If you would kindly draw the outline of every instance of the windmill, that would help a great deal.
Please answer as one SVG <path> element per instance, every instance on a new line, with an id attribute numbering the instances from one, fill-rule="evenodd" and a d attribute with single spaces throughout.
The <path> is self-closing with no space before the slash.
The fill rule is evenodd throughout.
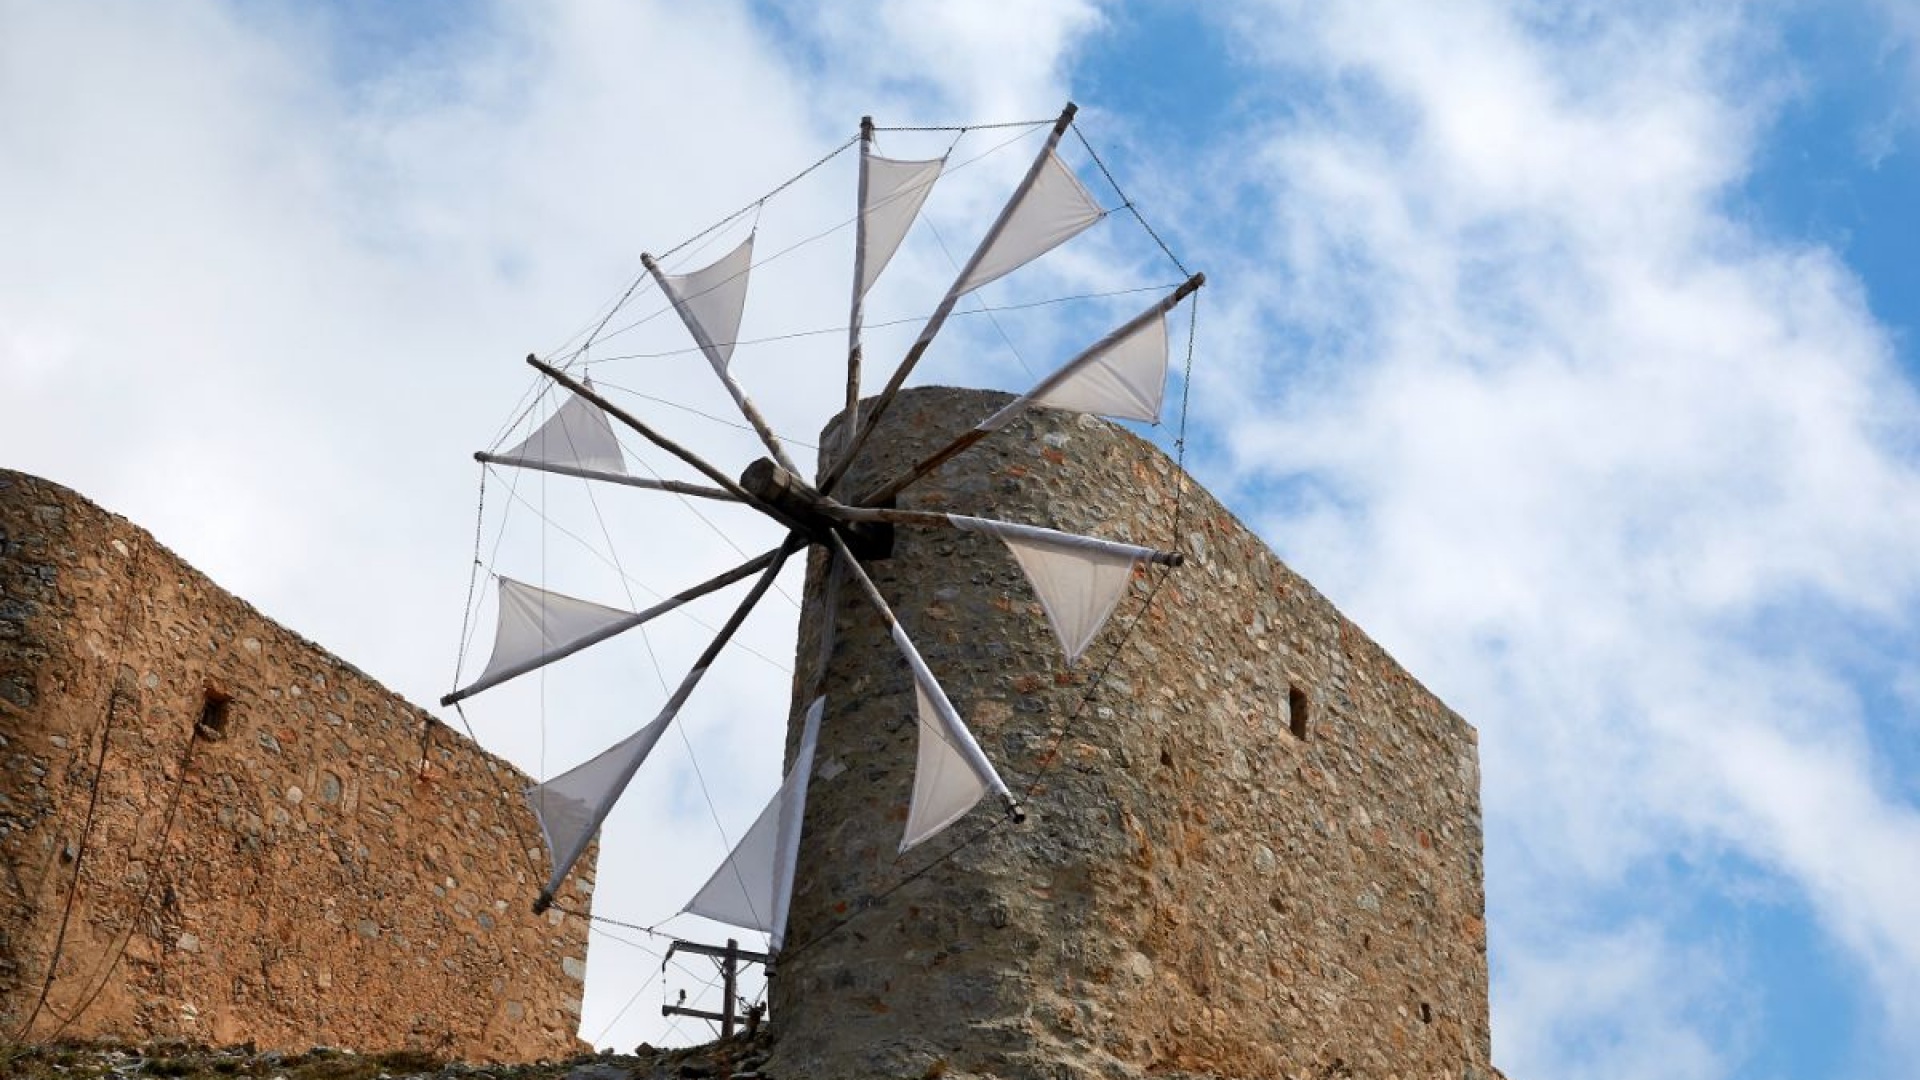
<path id="1" fill-rule="evenodd" d="M 620 797 L 790 557 L 815 546 L 829 558 L 828 607 L 841 589 L 852 589 L 879 615 L 913 680 L 918 742 L 912 791 L 899 847 L 904 853 L 959 821 L 990 795 L 1015 822 L 1025 813 L 862 563 L 887 556 L 893 529 L 953 529 L 983 534 L 1002 543 L 1027 576 L 1069 666 L 1080 660 L 1118 604 L 1137 567 L 1181 565 L 1178 552 L 983 517 L 894 508 L 897 496 L 1033 408 L 1051 408 L 1152 423 L 1159 421 L 1168 374 L 1167 315 L 1204 283 L 1193 274 L 953 440 L 891 478 L 860 491 L 842 485 L 885 413 L 962 299 L 1059 247 L 1109 216 L 1058 153 L 1077 111 L 1071 102 L 1051 125 L 1031 164 L 878 394 L 862 409 L 864 302 L 948 165 L 947 159 L 895 160 L 872 153 L 876 127 L 866 118 L 857 139 L 860 157 L 844 411 L 817 478 L 810 482 L 731 369 L 755 261 L 753 233 L 710 264 L 672 274 L 653 256 L 643 256 L 644 280 L 659 288 L 765 452 L 735 477 L 614 401 L 562 358 L 529 355 L 526 362 L 566 393 L 563 403 L 523 440 L 475 455 L 482 463 L 740 504 L 775 522 L 785 535 L 777 546 L 643 609 L 613 607 L 500 576 L 493 650 L 481 674 L 440 699 L 447 706 L 552 664 L 725 588 L 752 583 L 651 721 L 590 759 L 528 789 L 550 858 L 549 875 L 533 906 L 544 912 Z M 768 963 L 784 944 L 809 776 L 826 702 L 820 693 L 831 643 L 830 619 L 819 670 L 812 675 L 798 751 L 778 792 L 684 910 L 768 935 Z M 627 467 L 616 424 L 683 464 L 706 482 L 634 475 Z"/>

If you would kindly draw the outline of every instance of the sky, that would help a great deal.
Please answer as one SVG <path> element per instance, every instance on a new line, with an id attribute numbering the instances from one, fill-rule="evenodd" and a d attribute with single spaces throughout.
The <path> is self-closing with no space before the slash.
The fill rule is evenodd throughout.
<path id="1" fill-rule="evenodd" d="M 1841 3 L 1039 3 L 57 4 L 0 3 L 0 464 L 57 480 L 131 518 L 224 586 L 423 705 L 485 660 L 489 600 L 468 598 L 475 565 L 607 602 L 644 604 L 772 545 L 773 534 L 741 514 L 492 473 L 469 459 L 553 405 L 520 357 L 555 350 L 598 320 L 636 277 L 640 252 L 671 250 L 843 143 L 864 113 L 900 126 L 1042 119 L 1074 99 L 1088 140 L 1183 264 L 1206 272 L 1189 396 L 1189 468 L 1284 557 L 1481 732 L 1495 1062 L 1513 1078 L 1920 1077 L 1920 438 L 1920 198 L 1920 9 L 1900 0 Z M 798 577 L 790 571 L 743 631 L 606 830 L 596 909 L 643 926 L 662 922 L 706 876 L 777 784 Z M 851 173 L 846 155 L 672 259 L 689 270 L 757 227 L 757 251 L 794 250 L 757 268 L 743 337 L 829 332 L 740 350 L 734 368 L 783 433 L 809 443 L 840 395 L 849 239 Z M 723 598 L 619 648 L 566 661 L 467 710 L 478 738 L 537 776 L 552 776 L 648 720 L 731 603 Z M 867 308 L 872 356 L 897 353 L 999 205 L 1035 145 L 1026 129 L 882 135 L 880 153 L 957 161 Z M 722 462 L 758 456 L 753 437 L 708 419 L 731 407 L 643 288 L 587 357 L 608 391 Z M 915 380 L 1016 389 L 1144 302 L 1133 294 L 956 319 Z M 1168 285 L 1180 277 L 1122 213 L 984 295 L 998 307 Z M 602 1046 L 694 1036 L 660 1024 L 659 939 L 623 931 L 594 937 L 582 1035 Z M 1122 201 L 1072 139 L 1068 159 L 1108 206 Z M 700 979 L 669 968 L 664 987 L 700 991 Z M 668 932 L 721 934 L 683 917 Z"/>

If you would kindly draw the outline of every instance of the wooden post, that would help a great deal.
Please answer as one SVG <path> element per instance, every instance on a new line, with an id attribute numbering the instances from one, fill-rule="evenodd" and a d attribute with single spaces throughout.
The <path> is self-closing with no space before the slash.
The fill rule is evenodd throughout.
<path id="1" fill-rule="evenodd" d="M 737 971 L 739 956 L 738 941 L 729 937 L 722 963 L 723 988 L 724 1000 L 723 1008 L 722 1039 L 732 1038 L 735 1021 Z"/>
<path id="2" fill-rule="evenodd" d="M 670 962 L 676 951 L 711 957 L 721 964 L 725 1001 L 720 1012 L 687 1007 L 683 1004 L 662 1005 L 661 1016 L 688 1016 L 722 1025 L 722 1038 L 730 1037 L 739 1018 L 737 1011 L 737 976 L 741 962 L 762 964 L 771 978 L 772 957 L 768 954 L 740 949 L 736 939 L 729 939 L 725 949 L 677 939 L 670 944 L 663 964 Z M 753 1033 L 764 1011 L 764 1006 L 754 1006 L 748 1010 L 746 1018 L 749 1034 Z M 682 991 L 679 1001 L 684 1002 L 686 994 Z"/>

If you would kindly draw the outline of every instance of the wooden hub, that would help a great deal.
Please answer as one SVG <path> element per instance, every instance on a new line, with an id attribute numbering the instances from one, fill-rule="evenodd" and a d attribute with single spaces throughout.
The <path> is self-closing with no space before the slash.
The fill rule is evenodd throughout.
<path id="1" fill-rule="evenodd" d="M 740 486 L 750 494 L 773 507 L 818 543 L 826 543 L 829 534 L 838 532 L 855 556 L 863 561 L 883 560 L 891 556 L 893 544 L 893 526 L 875 522 L 847 522 L 834 515 L 830 508 L 833 504 L 805 482 L 770 459 L 763 457 L 752 462 L 739 477 Z"/>

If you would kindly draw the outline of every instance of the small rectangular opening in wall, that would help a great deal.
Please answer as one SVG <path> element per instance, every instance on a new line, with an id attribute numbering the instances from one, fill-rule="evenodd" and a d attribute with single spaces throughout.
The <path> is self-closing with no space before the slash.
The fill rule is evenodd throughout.
<path id="1" fill-rule="evenodd" d="M 1296 685 L 1290 685 L 1288 693 L 1289 727 L 1291 733 L 1295 738 L 1303 740 L 1307 739 L 1310 707 L 1309 698 L 1306 692 Z"/>
<path id="2" fill-rule="evenodd" d="M 205 687 L 202 706 L 196 725 L 199 736 L 216 741 L 225 737 L 230 719 L 231 695 L 218 686 L 210 683 Z"/>

